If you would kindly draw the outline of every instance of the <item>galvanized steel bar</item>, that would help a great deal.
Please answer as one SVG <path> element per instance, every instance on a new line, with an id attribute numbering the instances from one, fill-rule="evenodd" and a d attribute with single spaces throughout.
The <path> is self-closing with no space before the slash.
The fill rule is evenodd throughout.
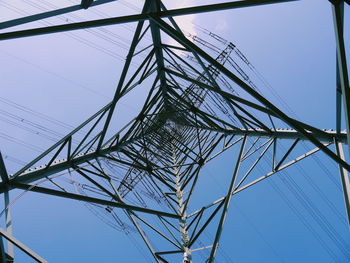
<path id="1" fill-rule="evenodd" d="M 126 16 L 102 19 L 68 24 L 53 26 L 38 28 L 2 33 L 0 35 L 0 40 L 5 40 L 39 35 L 62 32 L 74 30 L 80 30 L 86 28 L 90 28 L 113 25 L 127 23 L 149 20 L 149 16 L 146 14 L 139 14 L 137 15 L 130 15 Z M 299 1 L 297 0 L 251 0 L 249 1 L 238 1 L 219 4 L 191 7 L 165 11 L 161 11 L 156 15 L 162 18 L 179 16 L 184 15 L 207 12 L 217 11 L 229 9 L 240 8 L 260 5 L 280 3 L 294 1 Z"/>
<path id="2" fill-rule="evenodd" d="M 163 21 L 154 16 L 150 15 L 151 18 L 158 23 L 163 30 L 165 32 L 176 40 L 184 46 L 197 53 L 206 60 L 214 66 L 224 74 L 238 85 L 249 94 L 271 110 L 281 119 L 289 125 L 294 128 L 306 137 L 311 142 L 318 147 L 332 159 L 343 166 L 349 171 L 350 169 L 350 165 L 346 162 L 338 157 L 335 153 L 326 147 L 318 140 L 311 134 L 306 131 L 300 124 L 296 122 L 288 116 L 273 104 L 270 102 L 251 87 L 239 78 L 229 70 L 223 66 L 210 56 L 204 51 L 180 34 L 173 28 Z"/>
<path id="3" fill-rule="evenodd" d="M 38 255 L 33 251 L 26 246 L 4 230 L 0 229 L 0 235 L 5 238 L 16 246 L 25 253 L 36 261 L 40 263 L 47 263 L 47 261 Z"/>
<path id="4" fill-rule="evenodd" d="M 42 13 L 36 14 L 7 21 L 3 22 L 0 23 L 0 30 L 29 23 L 56 16 L 65 14 L 83 9 L 84 8 L 80 5 L 73 5 L 75 6 L 71 6 L 53 10 Z M 116 0 L 96 0 L 89 6 L 96 6 L 114 1 Z"/>
<path id="5" fill-rule="evenodd" d="M 337 71 L 341 89 L 343 99 L 344 115 L 346 128 L 348 132 L 347 134 L 348 148 L 349 152 L 347 153 L 350 154 L 350 91 L 348 71 L 347 64 L 346 53 L 344 39 L 344 27 L 343 23 L 344 1 L 332 1 L 333 18 L 334 22 L 335 34 L 337 50 Z"/>
<path id="6" fill-rule="evenodd" d="M 207 262 L 212 263 L 214 260 L 218 247 L 219 243 L 219 239 L 220 239 L 223 227 L 227 214 L 228 208 L 230 204 L 235 183 L 238 173 L 241 161 L 241 158 L 243 154 L 246 141 L 247 137 L 245 136 L 242 142 L 240 150 L 238 154 L 237 159 L 234 170 L 229 188 L 225 200 L 221 217 L 218 226 L 216 234 L 211 251 L 210 255 Z"/>
<path id="7" fill-rule="evenodd" d="M 346 210 L 348 222 L 348 226 L 350 227 L 350 186 L 349 175 L 347 170 L 340 166 L 339 165 L 339 170 L 340 174 L 342 187 L 343 191 L 344 199 Z M 340 157 L 340 158 L 345 159 L 343 148 L 341 143 L 335 141 L 335 144 L 337 152 Z"/>
<path id="8" fill-rule="evenodd" d="M 124 203 L 120 203 L 113 201 L 105 200 L 97 198 L 71 193 L 56 190 L 42 187 L 34 185 L 30 185 L 18 183 L 12 183 L 10 187 L 28 191 L 51 195 L 56 196 L 87 202 L 99 204 L 114 207 L 121 208 L 151 214 L 163 216 L 173 218 L 179 218 L 180 216 L 178 215 L 146 208 L 130 205 Z"/>

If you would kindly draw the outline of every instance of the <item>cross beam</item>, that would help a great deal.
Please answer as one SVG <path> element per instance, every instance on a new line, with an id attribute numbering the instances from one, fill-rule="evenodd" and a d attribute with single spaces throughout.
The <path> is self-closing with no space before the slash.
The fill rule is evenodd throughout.
<path id="1" fill-rule="evenodd" d="M 44 165 L 24 172 L 15 178 L 10 179 L 10 183 L 14 182 L 19 183 L 30 183 L 53 174 L 69 169 L 73 167 L 91 160 L 93 160 L 101 155 L 119 151 L 128 145 L 133 143 L 136 139 L 114 145 L 110 147 L 104 148 L 97 153 L 96 150 L 92 150 L 88 153 L 76 157 L 71 160 L 63 159 L 54 161 L 48 168 Z M 297 139 L 304 140 L 308 139 L 302 134 L 294 130 L 280 129 L 268 134 L 265 130 L 259 129 L 250 129 L 230 130 L 228 129 L 220 132 L 230 135 L 246 135 L 250 137 L 263 137 L 293 140 Z M 324 131 L 329 136 L 324 136 L 313 134 L 322 143 L 333 142 L 335 138 L 338 141 L 342 143 L 346 143 L 346 131 L 339 134 L 331 130 Z M 7 184 L 5 181 L 0 184 L 0 193 L 4 192 Z"/>
<path id="2" fill-rule="evenodd" d="M 280 3 L 284 2 L 299 1 L 297 0 L 253 0 L 247 1 L 237 1 L 225 3 L 208 5 L 196 6 L 192 7 L 175 9 L 164 11 L 160 11 L 155 13 L 132 15 L 110 18 L 87 21 L 46 27 L 30 29 L 4 33 L 0 34 L 0 40 L 5 40 L 32 36 L 46 34 L 62 32 L 74 30 L 80 30 L 86 28 L 90 28 L 113 25 L 127 23 L 142 21 L 151 19 L 149 15 L 157 16 L 161 18 L 173 17 L 177 16 L 217 11 L 261 5 Z"/>
<path id="3" fill-rule="evenodd" d="M 104 205 L 114 207 L 135 211 L 162 216 L 173 218 L 180 218 L 180 216 L 178 215 L 146 208 L 117 202 L 81 195 L 72 193 L 55 190 L 34 185 L 30 185 L 17 183 L 12 183 L 10 187 L 29 191 L 57 196 L 75 200 Z"/>

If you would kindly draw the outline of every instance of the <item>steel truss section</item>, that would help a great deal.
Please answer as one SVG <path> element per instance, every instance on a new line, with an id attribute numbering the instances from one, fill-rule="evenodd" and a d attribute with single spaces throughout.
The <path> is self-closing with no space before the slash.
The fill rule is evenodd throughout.
<path id="1" fill-rule="evenodd" d="M 348 218 L 350 223 L 350 187 L 348 173 L 350 166 L 344 154 L 342 145 L 350 145 L 349 123 L 350 99 L 348 73 L 343 33 L 343 1 L 332 1 L 337 51 L 337 101 L 336 130 L 322 130 L 290 117 L 256 90 L 245 74 L 229 56 L 236 48 L 232 43 L 216 57 L 185 36 L 173 18 L 177 16 L 296 1 L 292 0 L 247 0 L 197 6 L 167 10 L 162 1 L 146 0 L 140 14 L 0 33 L 0 40 L 5 40 L 113 25 L 137 22 L 136 27 L 114 96 L 108 104 L 32 161 L 13 174 L 9 175 L 0 152 L 0 193 L 4 193 L 5 203 L 6 231 L 0 229 L 0 235 L 9 241 L 7 248 L 0 241 L 2 262 L 10 262 L 5 256 L 13 258 L 13 245 L 18 247 L 38 262 L 46 262 L 12 236 L 9 191 L 18 189 L 80 201 L 98 206 L 107 211 L 124 231 L 128 230 L 121 217 L 129 220 L 132 229 L 138 233 L 156 262 L 169 262 L 167 256 L 178 255 L 182 263 L 191 263 L 193 251 L 210 248 L 210 254 L 206 262 L 214 262 L 229 207 L 233 196 L 243 191 L 318 152 L 322 152 L 339 165 L 340 174 Z M 238 147 L 236 161 L 226 195 L 190 213 L 188 211 L 202 171 L 206 164 L 219 157 L 226 151 Z M 148 95 L 138 115 L 117 132 L 112 123 L 119 101 L 144 82 L 147 78 L 153 80 Z M 16 19 L 0 23 L 0 29 L 5 29 L 112 2 L 111 0 L 82 0 L 81 4 Z M 198 240 L 209 225 L 215 225 L 216 231 L 212 244 L 198 248 Z M 316 147 L 292 160 L 290 156 L 302 141 L 311 143 Z M 271 169 L 253 180 L 252 175 L 265 157 Z M 63 172 L 68 172 L 73 189 L 59 184 L 54 179 Z M 140 194 L 139 187 L 156 201 L 159 205 L 148 206 Z M 168 245 L 167 249 L 155 250 L 151 237 L 155 236 Z M 130 65 L 140 53 L 146 54 L 135 71 L 131 71 Z M 146 34 L 151 36 L 151 45 L 136 51 Z M 162 41 L 163 33 L 175 40 L 179 46 L 167 44 Z M 345 131 L 341 131 L 341 100 L 344 106 Z M 243 98 L 232 91 L 232 85 L 247 93 Z M 276 149 L 280 142 L 289 146 L 281 154 Z M 242 162 L 249 163 L 248 170 L 240 177 Z M 52 183 L 54 188 L 39 186 L 44 180 Z M 139 205 L 129 203 L 128 198 L 133 195 Z M 217 103 L 215 109 L 209 107 L 208 101 Z M 180 51 L 187 55 L 191 62 L 179 55 Z M 116 179 L 117 171 L 123 174 L 122 180 Z M 230 70 L 228 64 L 236 68 L 237 74 Z M 200 43 L 208 46 L 207 42 L 197 38 Z M 77 133 L 83 134 L 83 138 L 77 139 Z M 155 227 L 155 220 L 162 228 Z M 219 36 L 215 36 L 217 40 L 224 42 Z M 277 123 L 284 128 L 275 128 Z"/>

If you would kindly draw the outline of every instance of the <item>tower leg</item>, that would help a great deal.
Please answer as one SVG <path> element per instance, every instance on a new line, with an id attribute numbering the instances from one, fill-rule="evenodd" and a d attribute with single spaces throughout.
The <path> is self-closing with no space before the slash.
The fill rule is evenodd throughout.
<path id="1" fill-rule="evenodd" d="M 0 236 L 0 263 L 6 263 L 6 255 L 4 245 L 2 236 Z"/>
<path id="2" fill-rule="evenodd" d="M 12 236 L 12 224 L 11 213 L 9 205 L 10 201 L 9 193 L 7 190 L 4 194 L 5 206 L 5 220 L 6 232 L 10 235 Z M 14 248 L 13 244 L 9 241 L 7 241 L 7 253 L 10 257 L 14 258 Z"/>
<path id="3" fill-rule="evenodd" d="M 339 164 L 339 168 L 341 179 L 341 180 L 343 191 L 347 215 L 349 228 L 350 226 L 350 184 L 348 172 L 345 168 L 340 165 Z M 335 144 L 337 152 L 337 153 L 341 159 L 342 158 L 344 161 L 345 159 L 343 148 L 341 143 L 337 142 Z"/>
<path id="4" fill-rule="evenodd" d="M 178 211 L 181 216 L 179 220 L 179 224 L 181 236 L 181 240 L 184 251 L 182 263 L 192 263 L 191 251 L 189 247 L 188 248 L 189 243 L 189 239 L 188 232 L 186 228 L 187 224 L 186 223 L 186 213 L 185 204 L 183 199 L 184 191 L 182 190 L 181 189 L 180 174 L 179 170 L 177 166 L 178 164 L 174 148 L 173 151 L 173 159 L 174 169 L 176 188 L 176 195 L 178 206 Z"/>

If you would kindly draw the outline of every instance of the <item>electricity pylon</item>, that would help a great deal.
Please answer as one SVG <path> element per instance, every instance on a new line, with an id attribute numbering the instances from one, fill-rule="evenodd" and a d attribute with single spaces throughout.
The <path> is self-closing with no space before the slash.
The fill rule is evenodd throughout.
<path id="1" fill-rule="evenodd" d="M 46 261 L 13 237 L 11 231 L 8 193 L 14 188 L 81 201 L 96 205 L 112 216 L 118 226 L 125 231 L 132 229 L 138 232 L 156 262 L 170 262 L 169 257 L 178 257 L 177 262 L 190 263 L 201 234 L 210 226 L 217 229 L 211 245 L 204 248 L 211 250 L 206 262 L 214 262 L 228 209 L 233 196 L 240 192 L 320 151 L 338 163 L 348 217 L 350 213 L 349 199 L 350 189 L 348 173 L 350 166 L 343 153 L 343 144 L 349 145 L 350 99 L 348 74 L 343 35 L 343 1 L 331 1 L 333 11 L 337 49 L 337 124 L 335 130 L 322 130 L 290 117 L 258 91 L 251 80 L 229 55 L 234 51 L 244 63 L 249 64 L 243 54 L 230 42 L 215 57 L 200 46 L 201 39 L 190 41 L 172 17 L 184 15 L 240 8 L 252 6 L 289 2 L 285 0 L 247 0 L 167 10 L 161 1 L 146 0 L 140 14 L 9 32 L 0 33 L 0 40 L 10 39 L 134 22 L 138 22 L 113 99 L 108 104 L 47 150 L 14 174 L 8 175 L 3 159 L 0 154 L 1 191 L 5 199 L 7 230 L 0 230 L 0 235 L 11 243 L 7 249 L 1 246 L 1 261 L 6 262 L 13 260 L 13 244 L 21 249 L 38 262 Z M 211 203 L 189 212 L 191 201 L 205 165 L 229 149 L 235 149 L 233 174 L 227 183 L 227 193 Z M 116 129 L 115 120 L 120 100 L 143 85 L 147 88 L 147 95 L 138 115 L 122 128 Z M 110 2 L 106 0 L 84 1 L 79 5 L 0 23 L 0 30 L 61 14 Z M 314 148 L 295 159 L 290 159 L 291 152 L 296 149 L 301 140 L 314 144 Z M 62 186 L 53 180 L 63 171 L 68 171 L 73 187 Z M 269 168 L 261 177 L 251 176 L 263 158 L 269 162 Z M 134 71 L 129 67 L 136 56 L 142 56 L 143 61 Z M 45 178 L 53 183 L 56 188 L 43 187 L 38 184 Z M 152 39 L 152 45 L 141 49 L 146 35 Z M 341 131 L 342 113 L 342 103 L 344 110 L 344 121 L 347 131 Z M 146 201 L 141 197 L 143 192 L 157 202 Z M 169 44 L 161 39 L 166 35 L 176 44 Z M 285 151 L 276 151 L 280 143 L 288 147 Z M 156 250 L 153 244 L 161 244 L 161 248 Z M 155 226 L 155 220 L 160 224 L 160 228 Z M 220 37 L 213 35 L 217 40 L 222 41 Z"/>

